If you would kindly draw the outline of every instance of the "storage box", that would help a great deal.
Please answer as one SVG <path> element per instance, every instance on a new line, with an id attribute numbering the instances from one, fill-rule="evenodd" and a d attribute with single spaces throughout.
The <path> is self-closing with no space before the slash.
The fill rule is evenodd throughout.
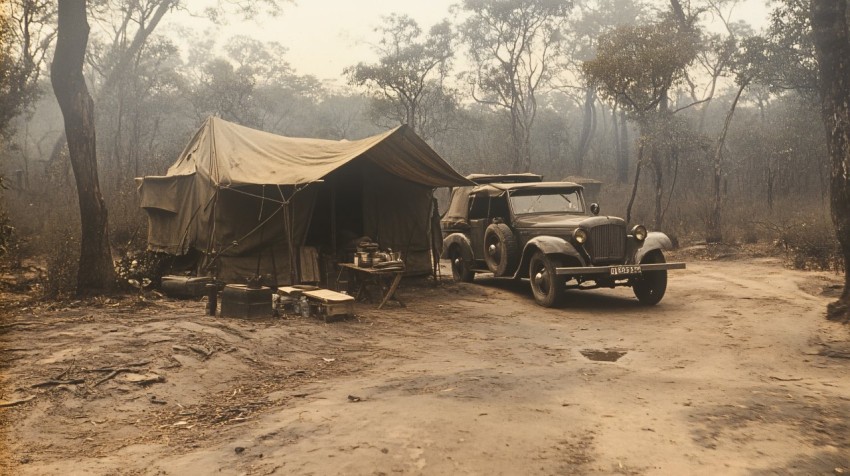
<path id="1" fill-rule="evenodd" d="M 320 289 L 313 291 L 306 291 L 302 294 L 310 301 L 311 305 L 315 305 L 316 312 L 315 315 L 325 320 L 325 322 L 330 322 L 342 319 L 349 315 L 354 315 L 354 299 L 352 296 L 325 289 Z"/>
<path id="2" fill-rule="evenodd" d="M 164 294 L 170 297 L 179 298 L 198 298 L 207 295 L 206 285 L 214 282 L 212 277 L 193 277 L 168 275 L 161 278 L 161 288 Z"/>
<path id="3" fill-rule="evenodd" d="M 269 317 L 273 316 L 272 297 L 272 289 L 268 287 L 254 288 L 249 288 L 245 285 L 229 284 L 223 289 L 221 297 L 221 311 L 220 315 L 223 317 L 237 317 L 246 318 Z"/>

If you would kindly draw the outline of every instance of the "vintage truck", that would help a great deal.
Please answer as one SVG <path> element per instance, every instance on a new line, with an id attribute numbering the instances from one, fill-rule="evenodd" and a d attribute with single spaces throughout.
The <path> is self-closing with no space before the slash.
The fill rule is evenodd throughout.
<path id="1" fill-rule="evenodd" d="M 537 303 L 546 307 L 556 306 L 562 301 L 565 289 L 613 288 L 617 286 L 630 286 L 641 304 L 656 305 L 664 296 L 667 285 L 667 270 L 685 268 L 685 263 L 666 263 L 663 252 L 673 248 L 668 236 L 660 232 L 650 232 L 642 225 L 636 225 L 627 230 L 627 224 L 622 218 L 599 215 L 600 210 L 596 202 L 586 207 L 581 185 L 570 182 L 543 182 L 540 176 L 532 174 L 488 175 L 473 174 L 467 177 L 477 185 L 454 188 L 449 208 L 441 220 L 443 239 L 443 258 L 450 260 L 453 277 L 458 281 L 472 282 L 476 273 L 492 273 L 495 277 L 528 280 Z"/>

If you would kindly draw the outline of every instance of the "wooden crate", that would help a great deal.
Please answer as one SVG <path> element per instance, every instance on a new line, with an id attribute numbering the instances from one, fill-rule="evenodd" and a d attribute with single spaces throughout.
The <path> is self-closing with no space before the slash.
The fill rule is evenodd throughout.
<path id="1" fill-rule="evenodd" d="M 271 317 L 273 313 L 272 302 L 272 289 L 267 287 L 257 288 L 258 289 L 250 288 L 244 285 L 230 284 L 223 289 L 221 297 L 221 311 L 220 315 L 223 317 L 239 317 L 244 318 L 267 317 Z"/>
<path id="2" fill-rule="evenodd" d="M 324 318 L 325 322 L 330 322 L 343 319 L 347 316 L 354 314 L 354 299 L 352 296 L 325 289 L 310 291 L 305 291 L 303 294 L 317 310 L 316 317 Z"/>

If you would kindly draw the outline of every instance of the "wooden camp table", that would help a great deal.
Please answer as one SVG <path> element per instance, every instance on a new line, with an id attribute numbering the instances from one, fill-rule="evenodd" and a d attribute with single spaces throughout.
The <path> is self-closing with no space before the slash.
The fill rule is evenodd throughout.
<path id="1" fill-rule="evenodd" d="M 352 263 L 339 263 L 340 269 L 340 273 L 337 279 L 338 284 L 343 271 L 347 271 L 354 279 L 355 283 L 358 287 L 355 296 L 355 300 L 360 300 L 364 295 L 368 294 L 367 285 L 372 284 L 377 285 L 382 291 L 381 301 L 377 308 L 380 309 L 391 299 L 395 301 L 402 307 L 406 307 L 404 303 L 395 295 L 403 275 L 404 269 L 394 269 L 368 268 L 360 267 Z M 391 278 L 389 286 L 386 282 Z"/>

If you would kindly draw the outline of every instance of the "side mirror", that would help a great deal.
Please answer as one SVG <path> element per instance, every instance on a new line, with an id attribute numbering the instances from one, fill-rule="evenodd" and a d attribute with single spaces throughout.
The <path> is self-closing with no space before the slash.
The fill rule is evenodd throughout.
<path id="1" fill-rule="evenodd" d="M 592 203 L 590 206 L 590 210 L 593 215 L 599 215 L 600 211 L 600 207 L 598 203 Z"/>

